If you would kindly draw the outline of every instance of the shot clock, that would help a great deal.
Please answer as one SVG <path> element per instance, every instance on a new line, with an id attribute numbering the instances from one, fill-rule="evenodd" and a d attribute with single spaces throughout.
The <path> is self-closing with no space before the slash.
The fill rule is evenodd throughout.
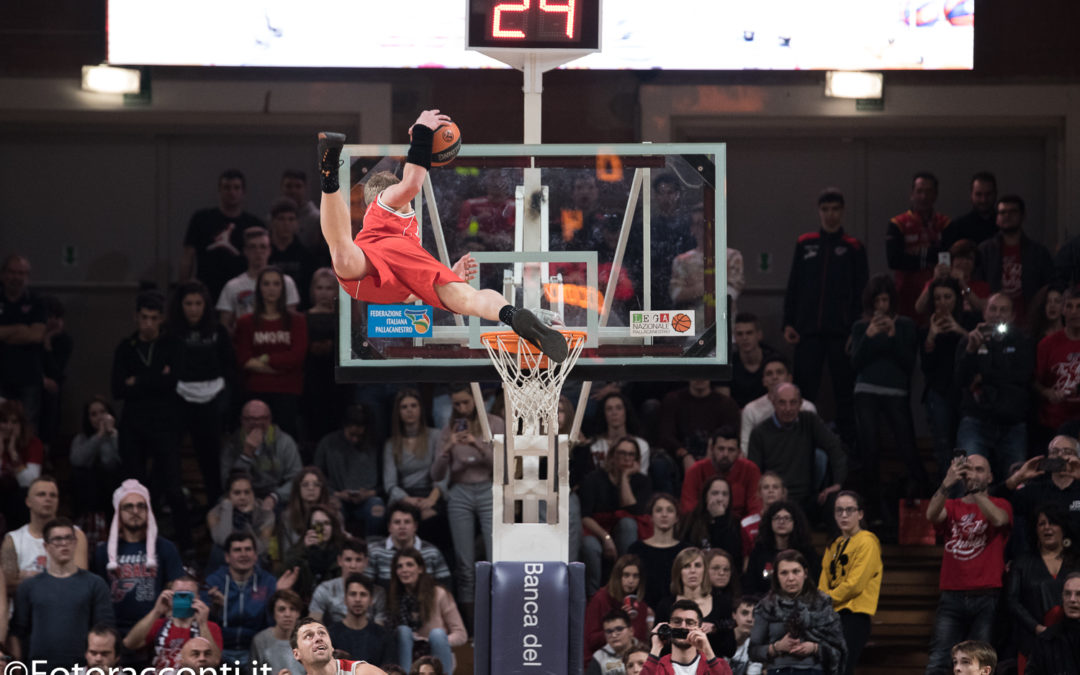
<path id="1" fill-rule="evenodd" d="M 594 51 L 599 49 L 600 0 L 466 0 L 468 9 L 467 47 L 471 49 L 578 50 Z"/>

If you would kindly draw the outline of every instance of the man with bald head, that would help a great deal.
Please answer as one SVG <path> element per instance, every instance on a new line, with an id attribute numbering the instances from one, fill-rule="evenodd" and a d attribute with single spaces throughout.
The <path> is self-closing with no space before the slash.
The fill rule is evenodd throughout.
<path id="1" fill-rule="evenodd" d="M 196 636 L 186 641 L 181 648 L 179 662 L 179 668 L 190 668 L 196 673 L 200 673 L 202 668 L 215 668 L 221 664 L 218 654 L 211 642 L 205 636 Z"/>
<path id="2" fill-rule="evenodd" d="M 273 422 L 269 405 L 255 398 L 245 404 L 242 410 L 240 429 L 229 441 L 223 451 L 221 467 L 223 485 L 232 471 L 244 471 L 252 476 L 252 486 L 258 499 L 263 500 L 263 508 L 270 509 L 287 502 L 291 492 L 291 481 L 301 470 L 302 464 L 295 440 Z"/>
<path id="3" fill-rule="evenodd" d="M 989 298 L 984 313 L 984 320 L 958 345 L 956 381 L 962 392 L 961 417 L 957 433 L 957 446 L 971 453 L 988 458 L 998 475 L 1007 476 L 1012 465 L 1027 458 L 1027 419 L 1031 395 L 1030 385 L 1035 365 L 1035 355 L 1032 343 L 1015 322 L 1012 300 L 1005 293 L 995 293 Z"/>
<path id="4" fill-rule="evenodd" d="M 820 417 L 814 413 L 802 410 L 802 397 L 798 387 L 788 382 L 781 382 L 769 393 L 775 409 L 772 416 L 756 426 L 751 433 L 748 448 L 748 458 L 756 464 L 762 472 L 773 471 L 780 475 L 788 491 L 789 499 L 796 502 L 808 513 L 812 513 L 840 488 L 847 475 L 847 462 L 841 440 L 827 429 Z M 815 455 L 817 447 L 823 449 L 828 457 L 830 479 L 824 487 L 814 482 Z"/>
<path id="5" fill-rule="evenodd" d="M 1004 482 L 1005 489 L 1014 491 L 1009 498 L 1014 511 L 1015 525 L 1009 548 L 1017 554 L 1027 551 L 1033 536 L 1028 520 L 1043 504 L 1057 504 L 1068 512 L 1075 531 L 1080 531 L 1080 482 L 1069 474 L 1069 462 L 1080 462 L 1080 440 L 1072 436 L 1058 435 L 1053 437 L 1045 450 L 1027 461 Z M 1052 461 L 1049 465 L 1043 462 L 1048 459 Z"/>
<path id="6" fill-rule="evenodd" d="M 1005 549 L 1013 521 L 1012 509 L 1007 500 L 987 494 L 993 475 L 989 461 L 979 454 L 955 458 L 928 506 L 926 516 L 944 534 L 945 544 L 940 576 L 941 595 L 931 639 L 930 652 L 926 675 L 951 673 L 950 650 L 953 645 L 964 640 L 989 641 L 1004 572 Z M 965 489 L 963 498 L 947 499 L 950 490 L 961 481 Z"/>

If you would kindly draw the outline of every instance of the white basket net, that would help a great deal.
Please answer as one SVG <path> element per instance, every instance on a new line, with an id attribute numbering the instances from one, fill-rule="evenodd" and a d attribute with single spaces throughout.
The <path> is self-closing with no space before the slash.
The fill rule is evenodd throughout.
<path id="1" fill-rule="evenodd" d="M 562 387 L 582 350 L 585 342 L 585 334 L 576 332 L 562 332 L 568 343 L 568 356 L 562 363 L 556 363 L 546 357 L 514 332 L 506 331 L 482 335 L 482 341 L 503 382 L 508 404 L 507 417 L 514 420 L 514 426 L 507 425 L 508 432 L 521 428 L 520 435 L 526 436 L 554 432 L 548 425 L 557 425 L 558 404 Z"/>

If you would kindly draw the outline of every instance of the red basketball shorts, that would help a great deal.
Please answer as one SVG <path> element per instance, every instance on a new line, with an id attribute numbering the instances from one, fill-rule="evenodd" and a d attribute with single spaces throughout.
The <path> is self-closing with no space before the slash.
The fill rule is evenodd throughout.
<path id="1" fill-rule="evenodd" d="M 369 221 L 365 218 L 365 226 L 354 239 L 354 243 L 364 251 L 368 264 L 368 273 L 361 280 L 347 280 L 338 278 L 340 284 L 350 296 L 359 300 L 379 304 L 395 304 L 404 302 L 410 295 L 415 295 L 427 304 L 446 310 L 435 290 L 437 286 L 464 281 L 425 250 L 414 236 L 403 233 L 400 227 L 377 227 L 369 229 Z"/>

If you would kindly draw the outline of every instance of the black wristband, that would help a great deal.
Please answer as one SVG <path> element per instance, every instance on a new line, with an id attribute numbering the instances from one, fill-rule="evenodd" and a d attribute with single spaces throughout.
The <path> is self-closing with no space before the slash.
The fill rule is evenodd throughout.
<path id="1" fill-rule="evenodd" d="M 431 169 L 431 158 L 434 132 L 430 127 L 420 124 L 415 124 L 411 130 L 411 142 L 407 157 L 407 162 L 420 166 L 427 170 Z"/>

